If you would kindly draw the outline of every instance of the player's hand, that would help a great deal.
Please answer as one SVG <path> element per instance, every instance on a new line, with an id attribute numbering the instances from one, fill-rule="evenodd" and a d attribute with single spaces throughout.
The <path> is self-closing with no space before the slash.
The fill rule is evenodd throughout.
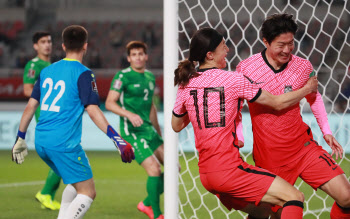
<path id="1" fill-rule="evenodd" d="M 143 120 L 142 119 L 139 115 L 132 113 L 130 113 L 127 117 L 134 127 L 139 127 L 143 124 Z"/>
<path id="2" fill-rule="evenodd" d="M 24 161 L 24 157 L 28 155 L 27 145 L 25 141 L 25 140 L 18 136 L 17 137 L 15 143 L 12 149 L 12 161 L 16 162 L 18 164 L 22 164 Z"/>
<path id="3" fill-rule="evenodd" d="M 238 147 L 240 148 L 244 147 L 244 142 L 243 142 L 240 140 L 238 140 Z"/>
<path id="4" fill-rule="evenodd" d="M 309 80 L 308 80 L 306 85 L 304 86 L 306 86 L 310 89 L 311 93 L 317 93 L 318 89 L 318 81 L 316 76 L 312 76 L 314 77 L 309 78 Z"/>
<path id="5" fill-rule="evenodd" d="M 131 163 L 135 158 L 134 151 L 130 143 L 127 142 L 119 136 L 113 136 L 115 137 L 111 138 L 118 150 L 121 156 L 123 162 L 126 163 Z"/>
<path id="6" fill-rule="evenodd" d="M 327 144 L 331 147 L 332 151 L 331 157 L 334 153 L 336 155 L 336 159 L 338 159 L 338 154 L 341 159 L 343 154 L 343 149 L 342 147 L 332 135 L 328 134 L 324 136 L 324 138 Z"/>

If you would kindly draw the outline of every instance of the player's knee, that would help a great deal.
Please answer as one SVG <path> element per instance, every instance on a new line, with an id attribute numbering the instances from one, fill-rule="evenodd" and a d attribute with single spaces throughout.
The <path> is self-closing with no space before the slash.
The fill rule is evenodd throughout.
<path id="1" fill-rule="evenodd" d="M 350 190 L 346 191 L 346 192 L 344 191 L 341 196 L 337 201 L 338 204 L 342 207 L 346 208 L 350 208 Z"/>
<path id="2" fill-rule="evenodd" d="M 305 198 L 303 193 L 301 191 L 297 190 L 295 190 L 297 191 L 292 194 L 291 195 L 290 200 L 287 201 L 289 201 L 294 200 L 302 202 L 304 202 Z"/>

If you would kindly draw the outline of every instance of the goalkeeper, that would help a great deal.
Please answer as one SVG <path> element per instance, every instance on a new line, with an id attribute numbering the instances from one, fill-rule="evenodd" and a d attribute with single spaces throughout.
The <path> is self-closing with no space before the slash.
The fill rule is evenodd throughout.
<path id="1" fill-rule="evenodd" d="M 33 43 L 33 47 L 37 53 L 37 56 L 28 62 L 25 67 L 23 77 L 23 87 L 24 95 L 29 98 L 31 96 L 33 89 L 35 83 L 39 77 L 41 71 L 46 67 L 50 65 L 50 57 L 52 50 L 52 45 L 51 34 L 47 32 L 41 31 L 35 33 L 32 38 Z M 47 208 L 53 210 L 59 210 L 61 204 L 55 200 L 54 200 L 56 192 L 60 186 L 61 177 L 54 173 L 53 169 L 50 169 L 44 186 L 41 191 L 37 192 L 35 197 L 42 205 L 42 207 Z M 36 123 L 38 123 L 40 112 L 40 107 L 38 107 L 35 113 L 35 117 Z"/>
<path id="2" fill-rule="evenodd" d="M 34 87 L 31 98 L 30 98 L 22 116 L 15 145 L 12 151 L 12 160 L 19 164 L 23 163 L 24 158 L 27 154 L 27 147 L 24 140 L 26 131 L 35 111 L 40 104 L 41 108 L 40 119 L 36 127 L 35 138 L 35 147 L 38 154 L 53 170 L 58 175 L 62 177 L 64 183 L 68 184 L 63 192 L 62 197 L 61 206 L 58 217 L 60 219 L 82 218 L 90 207 L 96 195 L 92 172 L 88 159 L 80 144 L 82 131 L 82 116 L 85 109 L 93 121 L 102 131 L 108 135 L 120 151 L 123 162 L 130 162 L 135 158 L 131 145 L 123 140 L 113 128 L 109 124 L 99 107 L 99 99 L 95 79 L 93 72 L 82 64 L 83 57 L 87 49 L 87 42 L 88 34 L 85 28 L 77 25 L 73 25 L 64 29 L 62 35 L 63 49 L 66 53 L 66 58 L 55 63 L 44 69 Z"/>

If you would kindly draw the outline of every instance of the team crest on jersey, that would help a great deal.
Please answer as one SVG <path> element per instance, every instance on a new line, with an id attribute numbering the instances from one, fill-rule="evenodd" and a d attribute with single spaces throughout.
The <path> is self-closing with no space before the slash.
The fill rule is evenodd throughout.
<path id="1" fill-rule="evenodd" d="M 150 90 L 153 90 L 154 88 L 154 84 L 151 82 L 149 82 L 149 86 Z"/>
<path id="2" fill-rule="evenodd" d="M 91 81 L 92 89 L 93 90 L 91 91 L 98 92 L 96 82 L 95 81 Z"/>
<path id="3" fill-rule="evenodd" d="M 292 86 L 290 85 L 286 85 L 284 89 L 284 93 L 287 93 L 293 91 Z"/>
<path id="4" fill-rule="evenodd" d="M 35 70 L 33 69 L 29 69 L 28 72 L 27 76 L 29 77 L 27 78 L 34 78 L 35 74 Z"/>
<path id="5" fill-rule="evenodd" d="M 115 89 L 120 89 L 122 85 L 122 81 L 118 79 L 119 80 L 115 80 L 113 87 Z"/>

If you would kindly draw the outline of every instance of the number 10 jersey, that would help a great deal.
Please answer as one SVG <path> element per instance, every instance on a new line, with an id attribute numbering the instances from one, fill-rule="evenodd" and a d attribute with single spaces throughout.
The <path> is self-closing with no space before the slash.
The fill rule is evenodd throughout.
<path id="1" fill-rule="evenodd" d="M 173 112 L 174 116 L 180 117 L 185 116 L 187 112 L 194 129 L 196 149 L 199 151 L 199 173 L 213 172 L 235 168 L 244 161 L 240 158 L 238 149 L 234 144 L 236 137 L 237 116 L 240 111 L 243 98 L 253 102 L 261 95 L 261 89 L 255 85 L 250 83 L 241 73 L 235 72 L 230 72 L 218 69 L 205 69 L 204 72 L 197 72 L 201 75 L 190 79 L 189 83 L 185 87 L 179 86 L 176 101 Z"/>

